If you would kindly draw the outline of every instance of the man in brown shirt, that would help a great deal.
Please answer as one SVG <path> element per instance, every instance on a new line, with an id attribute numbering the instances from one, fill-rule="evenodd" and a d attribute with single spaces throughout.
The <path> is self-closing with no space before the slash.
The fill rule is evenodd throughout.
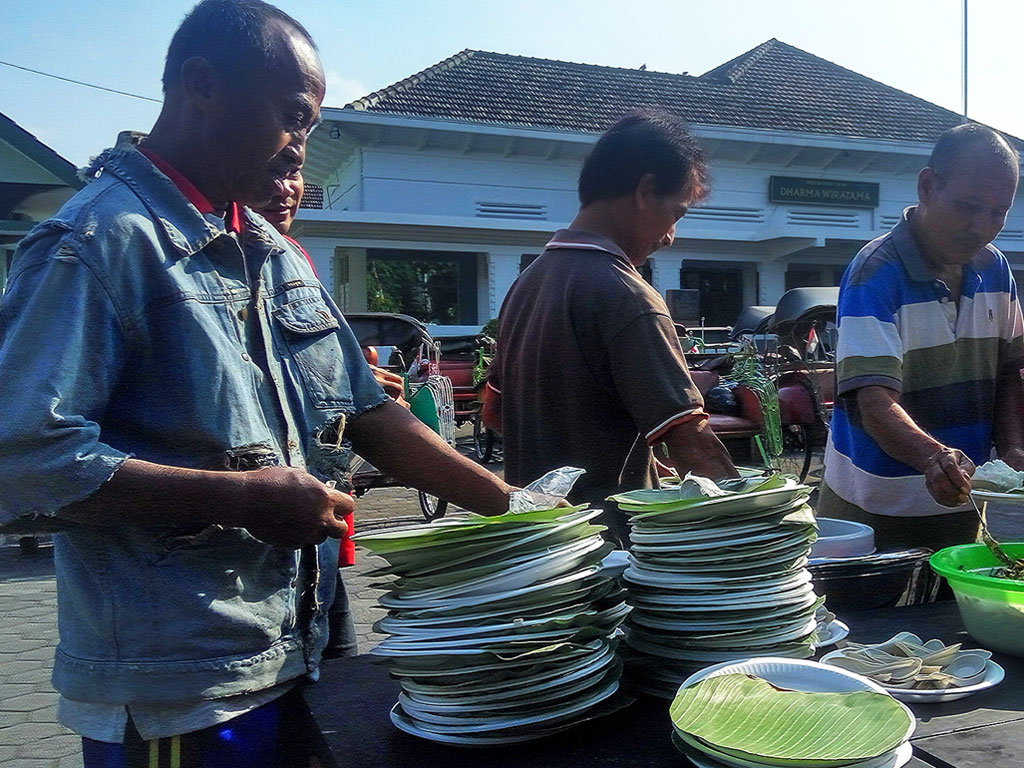
<path id="1" fill-rule="evenodd" d="M 637 269 L 657 248 L 672 245 L 676 224 L 690 204 L 706 195 L 708 178 L 703 152 L 681 121 L 663 112 L 645 112 L 624 117 L 601 137 L 582 169 L 579 181 L 580 210 L 569 228 L 556 233 L 538 259 L 513 284 L 501 310 L 497 355 L 490 373 L 486 420 L 503 434 L 506 480 L 515 484 L 529 483 L 551 469 L 572 464 L 586 470 L 569 499 L 598 504 L 615 491 L 656 485 L 650 446 L 664 442 L 675 469 L 719 479 L 737 474 L 725 447 L 710 429 L 700 393 L 692 381 L 668 309 L 661 295 L 643 280 Z"/>

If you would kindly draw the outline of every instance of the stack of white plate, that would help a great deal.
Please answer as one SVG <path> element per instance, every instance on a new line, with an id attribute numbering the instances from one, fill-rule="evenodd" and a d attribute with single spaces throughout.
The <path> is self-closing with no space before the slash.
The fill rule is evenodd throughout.
<path id="1" fill-rule="evenodd" d="M 570 508 L 486 517 L 473 516 L 354 537 L 358 542 L 390 563 L 385 572 L 399 576 L 381 602 L 390 612 L 376 627 L 391 636 L 371 652 L 389 659 L 392 674 L 400 679 L 403 691 L 390 717 L 401 730 L 438 742 L 469 745 L 513 743 L 538 738 L 563 729 L 606 710 L 619 685 L 621 664 L 616 657 L 613 636 L 630 609 L 613 573 L 600 564 L 612 547 L 599 536 L 604 528 L 590 522 L 601 512 Z"/>
<path id="2" fill-rule="evenodd" d="M 694 765 L 704 768 L 898 768 L 912 759 L 911 737 L 915 728 L 915 718 L 906 706 L 893 701 L 878 684 L 850 672 L 811 661 L 768 657 L 715 665 L 699 671 L 684 681 L 671 708 L 674 744 Z M 711 678 L 725 677 L 739 681 L 701 695 L 686 697 L 683 692 Z M 855 694 L 859 701 L 817 701 L 802 694 Z M 868 704 L 863 695 L 874 697 Z"/>
<path id="3" fill-rule="evenodd" d="M 816 537 L 813 513 L 805 502 L 811 490 L 790 479 L 774 476 L 721 482 L 718 496 L 714 484 L 687 480 L 677 488 L 628 492 L 612 498 L 631 515 L 631 562 L 624 574 L 629 603 L 634 607 L 625 630 L 631 681 L 644 693 L 671 698 L 686 675 L 706 664 L 764 655 L 803 658 L 813 655 L 818 623 L 814 614 L 824 600 L 815 594 L 807 566 L 809 551 Z"/>

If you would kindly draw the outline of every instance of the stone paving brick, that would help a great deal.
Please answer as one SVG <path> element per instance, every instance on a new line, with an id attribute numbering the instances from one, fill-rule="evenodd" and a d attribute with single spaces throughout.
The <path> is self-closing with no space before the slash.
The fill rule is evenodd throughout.
<path id="1" fill-rule="evenodd" d="M 10 745 L 0 745 L 0 765 L 7 766 L 9 763 L 15 756 L 17 752 L 17 747 Z M 2 737 L 2 731 L 0 731 L 0 737 Z"/>
<path id="2" fill-rule="evenodd" d="M 54 768 L 56 761 L 50 758 L 35 759 L 21 758 L 17 758 L 4 766 L 4 768 Z"/>
<path id="3" fill-rule="evenodd" d="M 3 744 L 2 730 L 16 724 L 26 722 L 30 720 L 32 712 L 17 712 L 0 710 L 0 744 Z M 0 702 L 1 707 L 3 702 Z"/>
<path id="4" fill-rule="evenodd" d="M 5 676 L 3 684 L 10 683 L 18 683 L 49 684 L 51 678 L 52 670 L 50 666 L 43 666 L 41 662 L 30 662 L 37 665 L 34 669 L 29 669 L 25 671 Z"/>
<path id="5" fill-rule="evenodd" d="M 4 698 L 2 702 L 3 709 L 11 711 L 15 711 L 28 712 L 55 706 L 57 699 L 57 693 L 52 691 L 47 693 L 39 692 L 26 694 L 9 698 Z"/>
<path id="6" fill-rule="evenodd" d="M 81 738 L 72 734 L 61 734 L 50 736 L 33 743 L 21 746 L 19 757 L 26 758 L 44 758 L 57 759 L 81 752 Z"/>
<path id="7" fill-rule="evenodd" d="M 57 727 L 52 723 L 20 723 L 5 729 L 1 732 L 4 745 L 12 745 L 16 746 L 29 745 L 54 735 Z M 9 705 L 10 701 L 6 701 L 4 706 Z"/>
<path id="8" fill-rule="evenodd" d="M 30 672 L 47 668 L 43 662 L 35 660 L 29 660 L 13 659 L 5 662 L 0 670 L 0 679 L 12 682 L 19 682 L 13 678 L 18 674 Z"/>
<path id="9" fill-rule="evenodd" d="M 83 758 L 80 751 L 75 754 L 64 757 L 59 760 L 54 768 L 83 768 Z"/>
<path id="10" fill-rule="evenodd" d="M 5 681 L 3 684 L 3 695 L 5 700 L 18 698 L 26 694 L 38 693 L 38 688 L 36 685 L 23 683 L 21 684 L 9 683 Z"/>

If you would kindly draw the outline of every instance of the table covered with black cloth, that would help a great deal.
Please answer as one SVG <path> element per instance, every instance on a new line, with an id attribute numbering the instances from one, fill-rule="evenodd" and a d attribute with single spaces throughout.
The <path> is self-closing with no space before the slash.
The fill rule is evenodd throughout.
<path id="1" fill-rule="evenodd" d="M 304 690 L 320 761 L 324 768 L 367 766 L 375 768 L 539 768 L 688 766 L 689 762 L 672 747 L 668 702 L 642 697 L 625 709 L 536 742 L 487 748 L 470 748 L 441 745 L 405 734 L 393 726 L 388 716 L 401 690 L 397 681 L 390 678 L 386 666 L 369 655 L 323 662 L 320 682 Z M 909 704 L 918 719 L 913 741 L 915 757 L 906 768 L 1010 768 L 1024 764 L 1024 659 L 997 653 L 993 658 L 1006 669 L 1006 679 L 997 687 L 958 701 L 941 704 Z M 963 642 L 966 649 L 979 646 L 965 633 L 955 603 L 949 602 L 847 614 L 840 617 L 851 626 L 851 641 L 880 642 L 905 629 L 926 639 L 937 637 L 947 643 Z"/>

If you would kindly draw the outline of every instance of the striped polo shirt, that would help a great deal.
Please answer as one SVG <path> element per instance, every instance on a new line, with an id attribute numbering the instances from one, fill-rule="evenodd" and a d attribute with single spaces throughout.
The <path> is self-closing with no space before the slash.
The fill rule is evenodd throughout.
<path id="1" fill-rule="evenodd" d="M 1024 323 L 1008 261 L 993 245 L 986 246 L 964 270 L 959 308 L 946 285 L 930 272 L 918 248 L 909 221 L 914 209 L 908 208 L 899 224 L 889 233 L 866 245 L 851 262 L 841 282 L 838 311 L 839 333 L 836 376 L 836 402 L 826 454 L 825 481 L 838 496 L 872 514 L 914 517 L 956 511 L 936 503 L 927 492 L 923 474 L 886 454 L 863 428 L 854 393 L 860 387 L 878 385 L 900 392 L 899 402 L 919 426 L 944 445 L 961 450 L 978 465 L 989 459 L 992 451 L 996 379 L 1002 371 L 1024 368 Z"/>

